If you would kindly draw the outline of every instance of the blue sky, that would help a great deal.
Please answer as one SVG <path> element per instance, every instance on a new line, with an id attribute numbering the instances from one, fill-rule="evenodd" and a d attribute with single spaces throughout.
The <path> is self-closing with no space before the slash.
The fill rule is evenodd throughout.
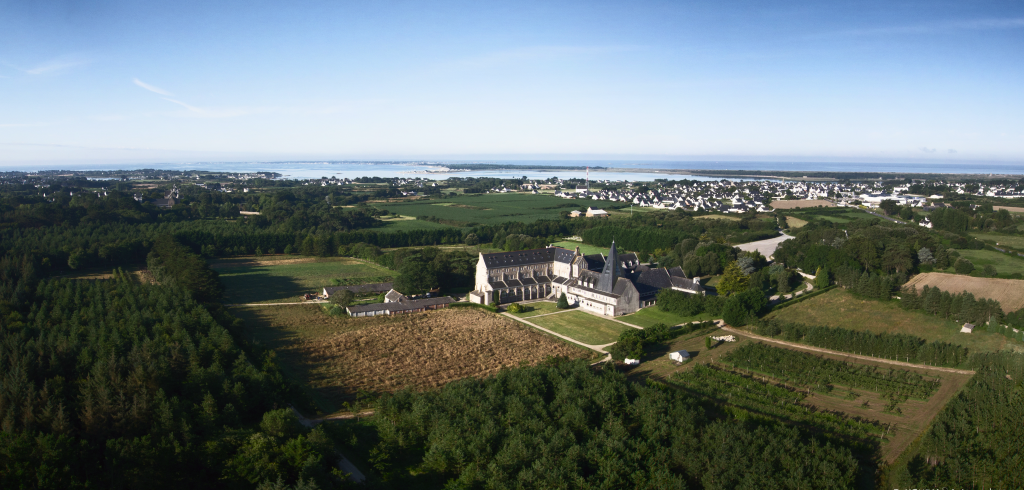
<path id="1" fill-rule="evenodd" d="M 916 161 L 1024 161 L 1024 2 L 729 2 L 479 2 L 50 1 L 0 0 L 0 165 L 305 159 L 582 158 Z"/>

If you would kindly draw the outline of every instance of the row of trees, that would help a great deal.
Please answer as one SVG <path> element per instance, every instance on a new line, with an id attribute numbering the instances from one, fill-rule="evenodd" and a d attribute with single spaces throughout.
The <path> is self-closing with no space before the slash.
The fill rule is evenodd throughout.
<path id="1" fill-rule="evenodd" d="M 924 286 L 919 293 L 915 287 L 903 288 L 900 304 L 904 309 L 922 311 L 926 313 L 959 322 L 967 322 L 980 325 L 992 322 L 1001 323 L 1004 319 L 1004 313 L 1001 305 L 997 300 L 982 298 L 977 300 L 972 293 L 950 293 L 935 287 Z"/>
<path id="2" fill-rule="evenodd" d="M 760 335 L 780 338 L 787 341 L 798 342 L 824 348 L 857 354 L 888 358 L 918 363 L 942 366 L 960 366 L 968 360 L 968 349 L 962 346 L 939 341 L 928 342 L 922 338 L 906 334 L 875 333 L 823 326 L 806 325 L 773 319 L 762 319 L 757 322 L 754 332 Z"/>

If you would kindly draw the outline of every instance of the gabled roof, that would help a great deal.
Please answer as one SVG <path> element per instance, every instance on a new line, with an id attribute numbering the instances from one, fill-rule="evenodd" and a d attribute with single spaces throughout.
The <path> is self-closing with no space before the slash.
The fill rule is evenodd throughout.
<path id="1" fill-rule="evenodd" d="M 347 308 L 350 314 L 357 313 L 375 311 L 382 311 L 397 312 L 414 310 L 437 305 L 454 303 L 454 299 L 449 296 L 442 297 L 417 299 L 414 300 L 406 298 L 399 302 L 380 303 L 350 306 Z"/>
<path id="2" fill-rule="evenodd" d="M 508 252 L 481 254 L 485 265 L 489 268 L 505 267 L 536 264 L 551 262 L 555 260 L 557 250 L 565 250 L 558 247 L 549 247 L 547 248 Z"/>

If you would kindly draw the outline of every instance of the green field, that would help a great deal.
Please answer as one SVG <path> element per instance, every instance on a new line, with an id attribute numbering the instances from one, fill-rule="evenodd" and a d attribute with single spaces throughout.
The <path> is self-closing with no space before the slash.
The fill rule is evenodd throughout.
<path id="1" fill-rule="evenodd" d="M 899 307 L 898 301 L 885 302 L 857 298 L 843 289 L 836 289 L 772 313 L 767 317 L 810 325 L 819 325 L 878 333 L 902 333 L 917 336 L 930 341 L 942 341 L 962 345 L 974 351 L 997 351 L 1008 348 L 1014 348 L 1015 344 L 1004 336 L 983 331 L 976 331 L 971 334 L 959 333 L 961 325 L 949 320 L 919 312 L 905 311 Z"/>
<path id="2" fill-rule="evenodd" d="M 332 279 L 336 279 L 391 276 L 392 272 L 385 268 L 350 258 L 296 258 L 292 255 L 291 259 L 268 261 L 254 259 L 226 260 L 217 262 L 211 265 L 220 274 L 220 278 L 225 288 L 225 302 L 231 304 L 270 302 L 287 302 L 300 301 L 300 296 L 307 293 L 319 293 L 322 287 L 332 285 Z"/>
<path id="3" fill-rule="evenodd" d="M 655 306 L 644 308 L 633 314 L 620 317 L 620 320 L 631 324 L 646 328 L 654 325 L 660 323 L 670 326 L 697 321 L 711 320 L 713 315 L 707 314 L 702 314 L 691 317 L 682 317 L 669 312 L 662 311 Z"/>
<path id="4" fill-rule="evenodd" d="M 383 220 L 385 224 L 383 228 L 388 231 L 404 231 L 430 229 L 449 228 L 452 226 L 448 225 L 424 220 L 417 220 L 413 217 L 392 215 Z"/>
<path id="5" fill-rule="evenodd" d="M 616 342 L 621 331 L 632 328 L 619 323 L 595 316 L 579 310 L 569 312 L 538 317 L 530 319 L 531 322 L 560 334 L 590 345 L 602 345 Z"/>
<path id="6" fill-rule="evenodd" d="M 585 244 L 581 242 L 569 241 L 561 241 L 559 242 L 555 242 L 553 245 L 571 250 L 573 250 L 577 247 L 579 247 L 582 254 L 586 255 L 597 254 L 607 254 L 609 249 Z"/>
<path id="7" fill-rule="evenodd" d="M 614 204 L 608 201 L 570 200 L 540 194 L 506 193 L 463 196 L 432 200 L 420 200 L 409 202 L 385 203 L 375 203 L 374 206 L 402 216 L 432 216 L 442 219 L 471 223 L 498 224 L 510 221 L 532 222 L 541 219 L 556 219 L 560 217 L 560 212 L 581 209 L 591 206 L 601 207 Z"/>
<path id="8" fill-rule="evenodd" d="M 971 261 L 978 270 L 986 265 L 992 265 L 1000 275 L 1007 275 L 1015 273 L 1020 273 L 1024 274 L 1024 258 L 1016 258 L 1007 254 L 989 250 L 958 250 L 961 256 Z"/>
<path id="9" fill-rule="evenodd" d="M 984 241 L 991 241 L 1003 245 L 1024 250 L 1024 236 L 1014 235 L 1006 235 L 991 233 L 971 233 L 972 236 Z"/>

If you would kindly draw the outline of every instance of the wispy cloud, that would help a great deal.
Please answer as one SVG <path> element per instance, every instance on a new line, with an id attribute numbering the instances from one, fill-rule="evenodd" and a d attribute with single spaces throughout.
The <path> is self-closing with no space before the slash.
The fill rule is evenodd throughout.
<path id="1" fill-rule="evenodd" d="M 60 58 L 48 61 L 28 69 L 20 69 L 25 73 L 31 75 L 40 75 L 53 73 L 63 71 L 72 68 L 89 64 L 93 61 L 90 60 L 80 59 Z"/>
<path id="2" fill-rule="evenodd" d="M 601 55 L 641 50 L 642 46 L 625 45 L 617 46 L 533 46 L 493 52 L 477 56 L 457 60 L 451 64 L 458 65 L 480 67 L 530 61 L 571 57 Z"/>
<path id="3" fill-rule="evenodd" d="M 935 34 L 962 31 L 1003 30 L 1024 28 L 1024 18 L 1011 18 L 1007 19 L 981 19 L 939 22 L 896 26 L 877 27 L 843 30 L 820 34 L 813 37 L 854 36 L 904 35 L 923 34 Z"/>
<path id="4" fill-rule="evenodd" d="M 134 84 L 149 91 L 165 96 L 173 96 L 173 94 L 167 91 L 155 86 L 146 83 L 136 78 L 133 79 Z"/>
<path id="5" fill-rule="evenodd" d="M 922 148 L 919 148 L 921 152 L 932 154 L 930 153 L 934 153 L 938 150 L 934 148 L 920 147 Z"/>

